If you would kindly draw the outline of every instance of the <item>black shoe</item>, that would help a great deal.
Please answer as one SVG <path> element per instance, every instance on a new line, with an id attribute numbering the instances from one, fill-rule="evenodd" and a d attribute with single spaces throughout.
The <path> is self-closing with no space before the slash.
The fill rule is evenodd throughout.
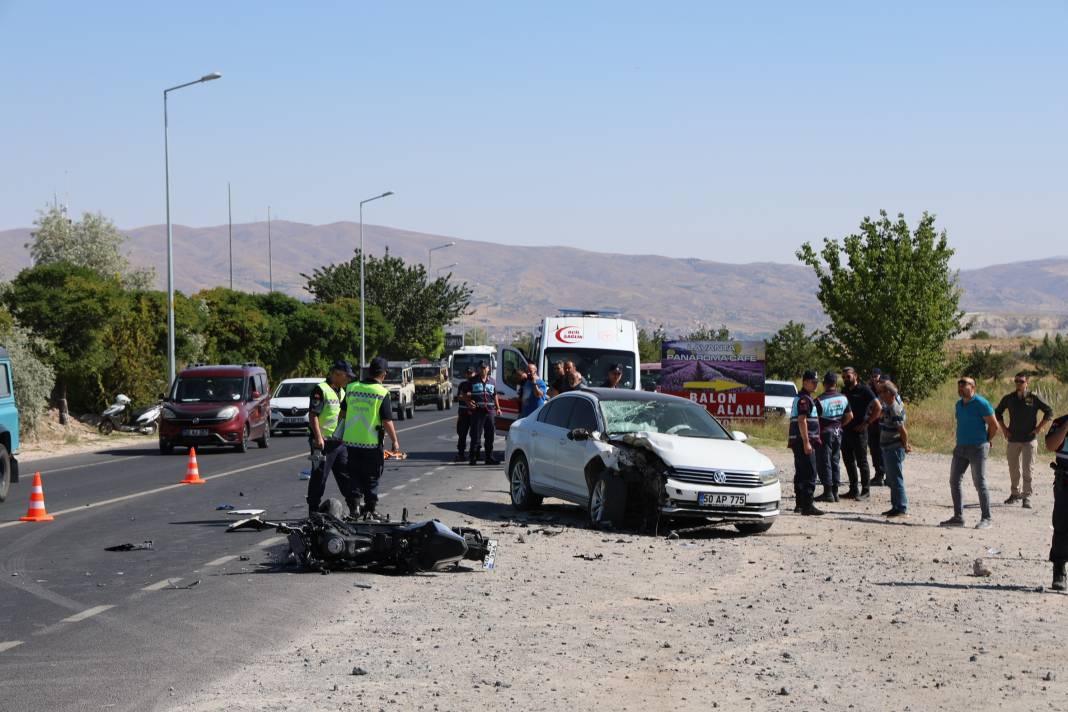
<path id="1" fill-rule="evenodd" d="M 802 511 L 802 507 L 800 503 L 801 502 L 797 502 L 793 510 L 794 513 L 801 513 Z"/>
<path id="2" fill-rule="evenodd" d="M 1051 587 L 1052 590 L 1061 591 L 1068 589 L 1068 577 L 1066 577 L 1065 562 L 1055 562 L 1053 568 L 1053 581 Z"/>
<path id="3" fill-rule="evenodd" d="M 870 498 L 870 491 L 865 487 L 856 497 L 856 501 L 868 501 Z"/>
<path id="4" fill-rule="evenodd" d="M 839 496 L 838 492 L 839 488 L 838 486 L 832 486 L 831 493 L 834 502 L 839 502 Z"/>
<path id="5" fill-rule="evenodd" d="M 484 464 L 489 466 L 497 464 L 491 459 L 486 459 L 485 461 L 484 459 Z"/>
<path id="6" fill-rule="evenodd" d="M 821 510 L 810 504 L 808 507 L 802 509 L 801 514 L 804 516 L 821 516 L 827 513 Z"/>
<path id="7" fill-rule="evenodd" d="M 467 462 L 469 466 L 476 466 L 479 462 L 475 459 L 471 459 Z"/>
<path id="8" fill-rule="evenodd" d="M 885 481 L 883 476 L 877 476 L 870 481 L 870 486 L 885 486 Z"/>
<path id="9" fill-rule="evenodd" d="M 839 495 L 839 499 L 858 499 L 860 493 L 855 489 L 851 488 L 850 490 L 843 494 Z"/>
<path id="10" fill-rule="evenodd" d="M 456 462 L 464 462 L 467 458 L 466 454 L 464 452 L 460 451 L 456 456 L 454 460 Z"/>
<path id="11" fill-rule="evenodd" d="M 824 488 L 824 490 L 819 496 L 814 498 L 814 501 L 819 502 L 827 502 L 832 503 L 836 501 L 834 497 L 829 488 Z"/>
<path id="12" fill-rule="evenodd" d="M 892 509 L 886 511 L 882 513 L 882 516 L 886 517 L 890 517 L 895 515 L 898 511 L 897 508 L 890 508 Z"/>

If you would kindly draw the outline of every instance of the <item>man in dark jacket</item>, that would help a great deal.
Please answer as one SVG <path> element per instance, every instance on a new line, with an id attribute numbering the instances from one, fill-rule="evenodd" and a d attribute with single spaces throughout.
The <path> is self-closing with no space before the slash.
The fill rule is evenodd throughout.
<path id="1" fill-rule="evenodd" d="M 881 415 L 881 406 L 874 392 L 860 380 L 859 373 L 852 367 L 845 367 L 843 371 L 844 388 L 842 392 L 849 401 L 853 419 L 843 432 L 842 453 L 849 480 L 849 491 L 841 495 L 840 499 L 850 499 L 869 500 L 870 472 L 868 461 L 868 452 L 869 430 L 879 431 L 873 424 L 878 422 Z"/>
<path id="2" fill-rule="evenodd" d="M 795 511 L 807 516 L 825 514 L 814 506 L 813 500 L 817 478 L 817 470 L 815 456 L 815 449 L 820 443 L 819 417 L 821 410 L 814 396 L 818 378 L 816 372 L 811 370 L 804 372 L 802 380 L 802 389 L 793 402 L 789 428 L 789 445 L 794 454 L 795 471 L 794 486 L 796 505 Z"/>

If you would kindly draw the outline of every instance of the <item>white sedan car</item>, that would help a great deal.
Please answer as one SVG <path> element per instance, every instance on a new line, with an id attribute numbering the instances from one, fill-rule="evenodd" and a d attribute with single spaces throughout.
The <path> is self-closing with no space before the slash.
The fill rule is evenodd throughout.
<path id="1" fill-rule="evenodd" d="M 766 532 L 779 514 L 781 491 L 777 470 L 768 458 L 744 443 L 744 433 L 727 431 L 705 408 L 672 395 L 629 390 L 589 388 L 558 395 L 528 417 L 516 421 L 508 431 L 505 459 L 512 503 L 519 510 L 535 508 L 549 495 L 586 507 L 595 526 L 648 522 L 649 517 L 690 519 L 694 523 L 732 524 L 744 533 Z"/>
<path id="2" fill-rule="evenodd" d="M 285 379 L 280 383 L 271 398 L 271 435 L 286 432 L 308 433 L 309 424 L 308 416 L 310 396 L 318 384 L 326 380 L 320 377 Z"/>

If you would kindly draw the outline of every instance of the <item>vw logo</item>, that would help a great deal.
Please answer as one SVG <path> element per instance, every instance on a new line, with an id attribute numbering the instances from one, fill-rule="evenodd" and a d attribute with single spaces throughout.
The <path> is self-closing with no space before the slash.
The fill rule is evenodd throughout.
<path id="1" fill-rule="evenodd" d="M 200 421 L 201 420 L 197 417 L 195 417 L 191 420 L 194 425 L 199 423 Z"/>
<path id="2" fill-rule="evenodd" d="M 713 471 L 712 474 L 712 478 L 714 482 L 718 484 L 722 484 L 726 483 L 726 474 L 722 471 Z"/>

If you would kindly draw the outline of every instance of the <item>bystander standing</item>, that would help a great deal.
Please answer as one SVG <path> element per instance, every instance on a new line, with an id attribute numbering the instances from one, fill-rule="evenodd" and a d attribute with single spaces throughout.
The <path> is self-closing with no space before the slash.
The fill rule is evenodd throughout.
<path id="1" fill-rule="evenodd" d="M 906 411 L 895 384 L 887 380 L 879 383 L 879 395 L 882 407 L 879 427 L 880 437 L 880 446 L 886 471 L 886 483 L 890 490 L 891 508 L 882 515 L 893 518 L 908 516 L 908 502 L 905 487 L 903 468 L 906 454 L 911 452 L 906 425 Z"/>
<path id="2" fill-rule="evenodd" d="M 860 380 L 859 374 L 853 367 L 847 366 L 843 371 L 844 388 L 843 393 L 849 401 L 854 420 L 843 431 L 842 452 L 849 480 L 849 491 L 841 496 L 842 499 L 868 500 L 870 495 L 870 473 L 868 458 L 869 429 L 878 421 L 881 414 L 881 406 L 874 392 Z"/>
<path id="3" fill-rule="evenodd" d="M 1007 441 L 1006 447 L 1010 476 L 1011 493 L 1005 504 L 1012 504 L 1020 500 L 1023 508 L 1031 508 L 1033 465 L 1037 455 L 1037 436 L 1052 419 L 1052 408 L 1028 388 L 1028 375 L 1022 372 L 1014 377 L 1015 390 L 1002 398 L 995 410 L 995 417 L 1002 433 Z M 1005 425 L 1004 414 L 1007 410 L 1009 414 L 1009 424 Z M 1038 421 L 1038 412 L 1043 413 L 1042 421 Z"/>
<path id="4" fill-rule="evenodd" d="M 951 518 L 941 522 L 941 526 L 954 527 L 964 527 L 962 482 L 965 471 L 970 469 L 973 483 L 978 495 L 981 512 L 981 518 L 975 529 L 988 529 L 992 524 L 990 501 L 985 474 L 991 444 L 998 431 L 994 410 L 988 401 L 977 393 L 974 378 L 963 377 L 958 380 L 958 393 L 960 397 L 955 407 L 956 423 L 956 446 L 953 453 L 950 471 L 950 483 L 954 512 Z"/>

